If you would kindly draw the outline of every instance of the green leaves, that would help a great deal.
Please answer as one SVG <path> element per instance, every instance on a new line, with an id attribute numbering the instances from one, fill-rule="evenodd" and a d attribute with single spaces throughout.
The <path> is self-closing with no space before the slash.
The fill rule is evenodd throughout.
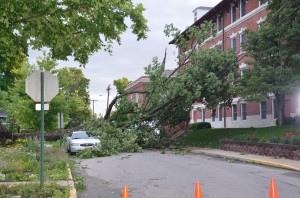
<path id="1" fill-rule="evenodd" d="M 145 39 L 148 28 L 146 24 L 147 20 L 143 16 L 144 9 L 142 4 L 133 5 L 132 1 L 109 1 L 99 2 L 98 0 L 82 1 L 69 0 L 57 1 L 45 1 L 23 0 L 16 0 L 0 4 L 1 15 L 0 18 L 0 32 L 1 36 L 6 35 L 6 40 L 12 43 L 12 46 L 20 46 L 17 40 L 22 40 L 22 49 L 25 54 L 30 46 L 34 49 L 41 49 L 45 47 L 49 48 L 51 53 L 52 57 L 56 59 L 67 60 L 68 56 L 74 56 L 74 59 L 84 65 L 88 62 L 88 57 L 92 54 L 99 50 L 111 51 L 111 45 L 114 41 L 120 44 L 120 35 L 125 32 L 128 27 L 125 23 L 125 18 L 129 18 L 132 22 L 131 29 L 138 39 Z M 0 41 L 0 49 L 5 49 L 5 47 Z M 2 56 L 6 56 L 13 53 L 12 51 Z"/>

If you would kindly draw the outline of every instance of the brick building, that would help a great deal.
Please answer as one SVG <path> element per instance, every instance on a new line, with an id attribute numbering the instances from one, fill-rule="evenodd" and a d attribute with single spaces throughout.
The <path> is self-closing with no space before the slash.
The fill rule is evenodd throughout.
<path id="1" fill-rule="evenodd" d="M 147 85 L 149 82 L 149 77 L 147 76 L 142 76 L 136 80 L 132 82 L 127 86 L 125 90 L 126 92 L 135 91 L 140 91 L 144 90 Z M 141 104 L 143 104 L 145 100 L 146 95 L 144 94 L 136 93 L 132 93 L 134 94 L 130 94 L 127 96 L 129 101 L 135 102 Z"/>
<path id="2" fill-rule="evenodd" d="M 210 37 L 206 39 L 203 43 L 199 44 L 191 40 L 190 45 L 191 47 L 197 45 L 201 48 L 210 48 L 217 47 L 224 51 L 233 48 L 239 60 L 239 71 L 242 77 L 243 73 L 243 70 L 249 68 L 247 62 L 251 59 L 246 56 L 245 52 L 242 48 L 242 45 L 246 38 L 245 30 L 257 30 L 266 18 L 268 0 L 222 0 L 221 2 L 207 12 L 200 18 L 194 22 L 193 26 L 202 24 L 205 20 L 210 20 L 214 22 L 218 31 L 214 38 Z M 233 99 L 232 107 L 218 107 L 216 111 L 216 115 L 212 117 L 212 111 L 200 103 L 193 104 L 193 109 L 190 114 L 190 123 L 199 122 L 210 122 L 213 128 L 237 128 L 274 126 L 278 117 L 278 106 L 273 95 L 271 93 L 270 96 L 266 101 L 259 102 L 261 103 L 245 101 L 239 97 Z M 299 105 L 300 97 L 299 93 L 295 93 L 294 95 L 286 96 L 285 101 L 285 109 L 284 111 L 285 117 L 292 117 L 300 115 L 300 109 Z"/>

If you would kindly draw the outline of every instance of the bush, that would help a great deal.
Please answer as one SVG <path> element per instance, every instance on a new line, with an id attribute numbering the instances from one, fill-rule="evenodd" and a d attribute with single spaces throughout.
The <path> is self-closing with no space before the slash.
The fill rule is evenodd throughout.
<path id="1" fill-rule="evenodd" d="M 287 125 L 291 125 L 296 123 L 296 121 L 294 117 L 285 117 L 283 120 L 283 124 Z"/>
<path id="2" fill-rule="evenodd" d="M 188 129 L 191 130 L 195 130 L 204 129 L 211 128 L 211 124 L 208 122 L 201 122 L 197 123 L 193 123 L 189 124 Z"/>

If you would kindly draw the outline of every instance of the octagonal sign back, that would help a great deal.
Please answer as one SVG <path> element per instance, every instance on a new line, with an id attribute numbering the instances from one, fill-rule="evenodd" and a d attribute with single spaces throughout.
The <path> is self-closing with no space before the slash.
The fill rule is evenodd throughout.
<path id="1" fill-rule="evenodd" d="M 26 78 L 26 86 L 25 90 L 28 95 L 36 102 L 41 102 L 41 72 L 44 72 L 44 102 L 50 102 L 58 93 L 59 88 L 58 83 L 58 78 L 48 71 L 43 71 L 37 70 L 39 71 L 35 71 Z"/>

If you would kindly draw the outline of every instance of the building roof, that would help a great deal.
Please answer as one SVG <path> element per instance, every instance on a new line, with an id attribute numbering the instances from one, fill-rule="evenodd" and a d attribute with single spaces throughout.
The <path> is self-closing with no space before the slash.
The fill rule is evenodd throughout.
<path id="1" fill-rule="evenodd" d="M 172 75 L 173 78 L 174 77 L 177 75 L 177 70 L 174 74 L 173 72 L 174 72 L 174 70 L 166 69 L 165 71 L 164 69 L 163 76 L 168 77 Z M 173 74 L 172 74 L 172 73 L 173 73 Z"/>
<path id="2" fill-rule="evenodd" d="M 148 76 L 141 76 L 141 77 L 134 81 L 129 84 L 125 89 L 125 91 L 127 91 L 136 86 L 143 83 L 148 83 L 150 81 Z"/>
<path id="3" fill-rule="evenodd" d="M 195 26 L 197 26 L 204 22 L 204 21 L 209 20 L 213 18 L 215 18 L 216 15 L 223 12 L 224 8 L 226 11 L 230 5 L 231 2 L 235 0 L 222 0 L 221 2 L 216 5 L 216 6 L 212 8 L 205 14 L 191 25 L 190 27 Z M 168 43 L 170 44 L 174 44 L 175 40 L 173 38 L 173 40 Z M 181 33 L 181 34 L 185 34 L 185 33 L 189 28 L 188 26 L 188 28 Z"/>
<path id="4" fill-rule="evenodd" d="M 200 7 L 195 8 L 193 11 L 193 12 L 199 9 L 204 10 L 209 10 L 213 7 L 198 6 Z"/>

